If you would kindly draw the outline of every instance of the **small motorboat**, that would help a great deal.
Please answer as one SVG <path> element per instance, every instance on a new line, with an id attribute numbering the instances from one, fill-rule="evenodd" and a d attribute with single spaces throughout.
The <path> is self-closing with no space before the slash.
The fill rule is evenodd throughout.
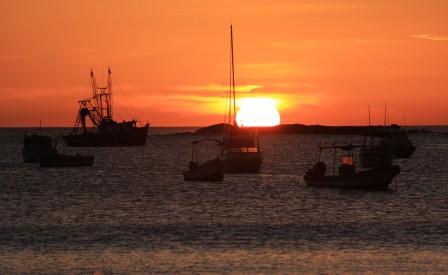
<path id="1" fill-rule="evenodd" d="M 39 163 L 41 168 L 42 167 L 75 167 L 88 166 L 92 166 L 94 161 L 94 157 L 92 156 L 84 156 L 79 154 L 71 155 L 62 154 L 56 153 L 58 154 L 50 155 L 46 155 L 41 157 Z"/>
<path id="2" fill-rule="evenodd" d="M 221 141 L 216 139 L 203 139 L 201 140 L 193 141 L 192 146 L 192 158 L 189 164 L 189 170 L 184 172 L 183 171 L 184 180 L 189 181 L 222 181 L 224 178 L 224 164 L 219 153 L 221 145 Z M 199 144 L 209 141 L 216 143 L 218 147 L 217 157 L 214 159 L 208 160 L 201 162 L 199 160 Z"/>
<path id="3" fill-rule="evenodd" d="M 383 129 L 370 130 L 364 134 L 364 143 L 369 150 L 369 147 L 373 147 L 374 151 L 379 151 L 378 149 L 384 152 L 391 153 L 394 158 L 407 158 L 411 156 L 415 151 L 416 147 L 408 137 L 407 133 L 399 126 L 393 123 L 390 127 L 386 127 Z"/>
<path id="4" fill-rule="evenodd" d="M 40 134 L 33 134 L 29 136 L 25 134 L 24 141 L 24 146 L 22 151 L 24 162 L 35 162 L 39 163 L 40 167 L 70 167 L 91 166 L 93 165 L 94 157 L 92 156 L 85 156 L 78 154 L 73 155 L 63 154 L 58 153 L 57 148 L 57 140 L 52 138 L 52 137 Z"/>
<path id="5" fill-rule="evenodd" d="M 367 169 L 357 170 L 353 151 L 358 148 L 362 148 L 362 146 L 346 145 L 341 146 L 333 145 L 331 146 L 320 146 L 319 160 L 313 167 L 312 169 L 308 170 L 304 176 L 304 180 L 308 186 L 361 189 L 387 189 L 394 177 L 400 173 L 400 167 L 392 164 L 386 161 L 384 162 L 378 161 L 376 165 Z M 322 151 L 328 149 L 333 151 L 333 160 L 332 173 L 327 176 L 327 168 L 324 162 L 321 161 Z M 338 168 L 338 173 L 336 173 L 336 161 L 337 151 L 342 151 L 341 162 Z"/>
<path id="6" fill-rule="evenodd" d="M 24 145 L 22 151 L 23 158 L 24 162 L 39 162 L 41 156 L 46 156 L 55 155 L 58 151 L 55 149 L 56 145 L 55 141 L 50 137 L 45 135 L 33 133 L 32 135 L 27 135 L 25 132 L 24 141 Z"/>

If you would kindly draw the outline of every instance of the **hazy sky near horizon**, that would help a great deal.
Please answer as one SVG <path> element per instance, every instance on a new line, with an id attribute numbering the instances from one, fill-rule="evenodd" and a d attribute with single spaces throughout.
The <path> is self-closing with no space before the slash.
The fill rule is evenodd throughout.
<path id="1" fill-rule="evenodd" d="M 107 0 L 88 1 L 30 0 L 7 1 L 1 0 L 0 8 L 0 126 L 37 126 L 41 119 L 44 126 L 73 126 L 78 109 L 77 100 L 90 95 L 89 72 L 92 67 L 100 83 L 104 82 L 108 64 L 113 72 L 115 113 L 117 120 L 135 118 L 156 126 L 206 125 L 223 122 L 224 100 L 229 80 L 229 24 L 234 26 L 236 79 L 240 97 L 270 97 L 277 100 L 283 123 L 295 123 L 341 125 L 367 124 L 367 106 L 371 105 L 372 123 L 377 124 L 383 123 L 384 103 L 388 102 L 391 122 L 417 125 L 428 124 L 448 124 L 448 1 L 442 0 L 419 1 L 415 0 L 373 0 L 355 1 L 313 0 L 269 1 L 131 0 L 127 1 Z"/>

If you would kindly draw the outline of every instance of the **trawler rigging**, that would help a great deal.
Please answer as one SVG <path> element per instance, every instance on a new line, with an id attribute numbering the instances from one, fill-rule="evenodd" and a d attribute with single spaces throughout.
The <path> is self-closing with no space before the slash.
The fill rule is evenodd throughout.
<path id="1" fill-rule="evenodd" d="M 87 132 L 86 121 L 86 117 L 90 118 L 91 121 L 95 127 L 99 127 L 103 120 L 108 121 L 112 120 L 111 87 L 111 72 L 108 68 L 108 78 L 106 87 L 98 87 L 96 81 L 94 74 L 92 70 L 90 74 L 93 96 L 87 99 L 83 99 L 79 101 L 80 107 L 74 129 L 78 129 L 80 124 L 81 124 L 83 132 Z"/>
<path id="2" fill-rule="evenodd" d="M 117 122 L 113 119 L 112 94 L 112 86 L 111 71 L 109 67 L 108 72 L 107 85 L 102 87 L 98 86 L 93 72 L 91 69 L 90 76 L 93 96 L 79 101 L 79 109 L 76 121 L 72 133 L 68 135 L 63 136 L 68 146 L 144 146 L 146 142 L 146 137 L 149 125 L 149 123 L 142 127 L 137 127 L 137 120 Z M 87 119 L 89 119 L 93 127 L 93 131 L 89 131 L 87 124 Z"/>

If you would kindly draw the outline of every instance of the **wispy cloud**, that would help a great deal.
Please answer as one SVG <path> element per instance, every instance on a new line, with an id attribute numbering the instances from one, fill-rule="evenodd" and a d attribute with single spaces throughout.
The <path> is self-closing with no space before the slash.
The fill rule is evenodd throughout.
<path id="1" fill-rule="evenodd" d="M 345 4 L 331 4 L 327 3 L 323 4 L 318 4 L 314 3 L 312 4 L 297 4 L 297 8 L 304 11 L 311 12 L 318 12 L 335 11 L 339 11 L 350 10 L 355 9 L 360 7 L 359 5 Z"/>
<path id="2" fill-rule="evenodd" d="M 272 76 L 275 75 L 280 76 L 284 76 L 290 74 L 297 73 L 297 68 L 295 68 L 289 64 L 283 63 L 251 63 L 247 64 L 242 64 L 238 67 L 245 71 L 250 72 L 257 75 L 258 78 L 262 75 Z"/>
<path id="3" fill-rule="evenodd" d="M 175 89 L 179 91 L 200 92 L 222 92 L 230 90 L 228 85 L 216 84 L 208 84 L 206 85 L 186 85 L 176 86 Z M 239 92 L 249 92 L 253 91 L 257 89 L 263 88 L 263 86 L 254 84 L 251 84 L 247 85 L 236 85 L 235 89 Z"/>
<path id="4" fill-rule="evenodd" d="M 413 38 L 424 39 L 438 41 L 448 41 L 448 36 L 444 35 L 425 34 L 424 34 L 416 34 L 412 35 Z"/>

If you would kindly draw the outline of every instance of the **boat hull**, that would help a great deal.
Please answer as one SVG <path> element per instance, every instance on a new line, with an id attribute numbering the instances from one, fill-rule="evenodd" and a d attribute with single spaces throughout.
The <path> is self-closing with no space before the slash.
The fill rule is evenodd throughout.
<path id="1" fill-rule="evenodd" d="M 408 158 L 413 155 L 414 151 L 415 153 L 416 147 L 414 146 L 406 146 L 408 147 L 403 147 L 393 148 L 393 154 L 395 158 Z"/>
<path id="2" fill-rule="evenodd" d="M 378 167 L 391 166 L 393 163 L 393 155 L 391 152 L 384 150 L 381 148 L 371 148 L 363 147 L 359 153 L 359 158 L 360 166 L 363 168 L 374 168 Z"/>
<path id="3" fill-rule="evenodd" d="M 63 137 L 67 145 L 73 147 L 107 147 L 130 146 L 146 146 L 146 141 L 148 129 L 148 125 L 144 127 L 137 127 L 124 131 L 120 131 L 109 133 L 101 133 L 103 132 L 95 133 L 88 133 L 88 132 L 76 135 L 74 134 L 70 134 Z"/>
<path id="4" fill-rule="evenodd" d="M 409 158 L 416 151 L 416 147 L 408 137 L 406 132 L 396 125 L 392 125 L 388 130 L 386 129 L 382 131 L 372 131 L 365 134 L 365 137 L 374 140 L 379 141 L 379 148 L 385 152 L 392 154 L 394 158 Z M 370 145 L 366 147 L 369 149 Z"/>
<path id="5" fill-rule="evenodd" d="M 400 173 L 400 168 L 396 165 L 391 166 L 378 168 L 362 171 L 356 173 L 352 176 L 311 176 L 305 175 L 304 178 L 308 186 L 321 187 L 346 188 L 349 189 L 372 189 L 383 190 L 388 188 L 394 177 Z"/>
<path id="6" fill-rule="evenodd" d="M 224 164 L 222 160 L 216 159 L 217 160 L 212 160 L 198 166 L 192 168 L 188 171 L 183 172 L 184 180 L 189 181 L 222 181 L 224 178 Z"/>
<path id="7" fill-rule="evenodd" d="M 40 162 L 39 160 L 40 167 L 75 167 L 88 166 L 92 166 L 94 161 L 94 157 L 92 156 L 70 155 L 63 155 L 57 154 L 57 155 L 41 157 Z"/>
<path id="8" fill-rule="evenodd" d="M 47 150 L 39 148 L 32 148 L 28 147 L 22 149 L 22 153 L 23 159 L 25 163 L 35 163 L 39 162 L 42 157 L 47 156 L 51 156 L 55 154 L 56 154 L 56 152 L 52 150 Z"/>
<path id="9" fill-rule="evenodd" d="M 223 157 L 224 165 L 224 169 L 226 173 L 257 173 L 260 171 L 263 160 L 262 154 L 258 152 L 226 152 Z"/>

